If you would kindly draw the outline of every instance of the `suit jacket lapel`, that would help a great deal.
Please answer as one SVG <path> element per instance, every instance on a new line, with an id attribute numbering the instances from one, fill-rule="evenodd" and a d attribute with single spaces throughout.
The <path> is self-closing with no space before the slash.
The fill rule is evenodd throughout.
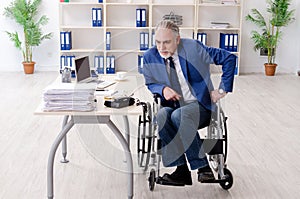
<path id="1" fill-rule="evenodd" d="M 187 57 L 186 53 L 181 44 L 181 42 L 178 46 L 177 52 L 178 50 L 178 55 L 181 67 L 183 74 L 186 79 L 187 80 L 188 80 L 188 76 L 187 63 Z"/>

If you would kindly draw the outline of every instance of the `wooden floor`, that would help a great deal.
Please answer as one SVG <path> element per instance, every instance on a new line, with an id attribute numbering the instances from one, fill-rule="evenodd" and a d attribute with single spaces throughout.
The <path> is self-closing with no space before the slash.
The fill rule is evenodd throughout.
<path id="1" fill-rule="evenodd" d="M 240 76 L 236 77 L 233 94 L 229 94 L 223 102 L 223 106 L 228 117 L 229 141 L 228 167 L 234 175 L 234 185 L 229 191 L 225 191 L 217 184 L 199 184 L 196 179 L 196 171 L 192 172 L 194 185 L 186 187 L 170 187 L 156 185 L 154 192 L 149 192 L 147 180 L 148 174 L 143 174 L 137 166 L 135 150 L 136 144 L 136 132 L 132 132 L 131 143 L 134 158 L 135 172 L 134 198 L 141 199 L 166 199 L 231 198 L 235 199 L 270 198 L 300 198 L 300 77 L 289 75 L 278 75 L 274 77 L 266 77 L 260 74 Z M 0 199 L 38 199 L 47 198 L 46 189 L 46 169 L 49 150 L 54 139 L 61 128 L 62 116 L 37 116 L 33 114 L 41 100 L 43 88 L 56 78 L 57 73 L 51 72 L 37 72 L 33 75 L 25 75 L 21 73 L 0 73 L 1 87 L 0 109 L 2 114 L 0 121 Z M 125 172 L 124 155 L 117 142 L 104 125 L 77 125 L 68 135 L 68 164 L 59 163 L 61 157 L 60 148 L 56 157 L 54 168 L 55 172 L 55 199 L 118 199 L 127 198 L 127 181 Z M 132 129 L 136 129 L 137 122 L 136 118 L 130 118 Z M 113 118 L 117 123 L 120 118 Z M 171 170 L 163 168 L 163 172 Z"/>

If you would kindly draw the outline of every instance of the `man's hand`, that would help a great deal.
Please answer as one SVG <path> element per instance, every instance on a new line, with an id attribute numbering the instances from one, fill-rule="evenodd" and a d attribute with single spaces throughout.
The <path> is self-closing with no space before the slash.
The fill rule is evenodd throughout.
<path id="1" fill-rule="evenodd" d="M 216 90 L 211 91 L 211 93 L 210 93 L 212 101 L 215 103 L 220 99 L 226 96 L 227 93 L 226 92 L 222 93 L 220 93 L 218 89 Z"/>
<path id="2" fill-rule="evenodd" d="M 169 87 L 164 87 L 163 91 L 163 95 L 166 100 L 178 101 L 182 96 L 180 95 L 175 91 Z"/>

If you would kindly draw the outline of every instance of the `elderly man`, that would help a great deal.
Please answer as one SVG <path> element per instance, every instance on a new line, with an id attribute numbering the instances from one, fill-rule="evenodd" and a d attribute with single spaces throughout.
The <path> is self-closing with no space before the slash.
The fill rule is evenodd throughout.
<path id="1" fill-rule="evenodd" d="M 202 144 L 197 130 L 209 124 L 212 111 L 215 109 L 215 102 L 224 97 L 227 92 L 232 92 L 234 76 L 234 72 L 236 64 L 236 56 L 222 49 L 214 48 L 203 45 L 200 41 L 189 39 L 181 39 L 178 26 L 171 21 L 164 20 L 157 24 L 155 35 L 155 41 L 156 45 L 144 53 L 144 64 L 143 73 L 147 87 L 153 93 L 161 95 L 163 108 L 159 110 L 157 117 L 160 138 L 162 142 L 162 156 L 164 166 L 169 167 L 177 166 L 176 170 L 171 174 L 165 174 L 161 177 L 165 184 L 177 184 L 192 185 L 191 173 L 187 164 L 187 160 L 191 170 L 198 169 L 198 181 L 202 182 L 208 180 L 213 180 L 214 176 L 204 152 L 200 145 Z M 223 72 L 219 88 L 214 90 L 210 75 L 210 64 L 222 65 Z"/>

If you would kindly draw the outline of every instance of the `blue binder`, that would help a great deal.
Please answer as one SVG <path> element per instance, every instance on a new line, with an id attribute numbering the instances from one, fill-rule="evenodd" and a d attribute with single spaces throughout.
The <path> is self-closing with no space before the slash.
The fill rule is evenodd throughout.
<path id="1" fill-rule="evenodd" d="M 156 45 L 155 40 L 155 33 L 153 31 L 152 36 L 152 46 L 155 46 Z"/>
<path id="2" fill-rule="evenodd" d="M 99 67 L 100 69 L 100 62 L 99 64 L 100 59 L 99 61 L 99 56 L 96 56 L 95 54 L 94 59 L 94 67 L 96 72 Z"/>
<path id="3" fill-rule="evenodd" d="M 74 66 L 75 60 L 75 56 L 73 55 L 70 56 L 69 54 L 67 57 L 66 55 L 66 65 L 72 69 L 70 70 L 75 70 L 75 64 Z"/>
<path id="4" fill-rule="evenodd" d="M 104 56 L 99 56 L 99 68 L 100 66 L 98 73 L 100 74 L 104 74 Z"/>
<path id="5" fill-rule="evenodd" d="M 197 40 L 200 41 L 201 41 L 201 33 L 197 33 Z"/>
<path id="6" fill-rule="evenodd" d="M 76 74 L 75 70 L 71 70 L 71 77 L 74 78 L 76 77 Z"/>
<path id="7" fill-rule="evenodd" d="M 207 33 L 203 33 L 202 36 L 202 43 L 205 45 L 207 45 Z"/>
<path id="8" fill-rule="evenodd" d="M 98 3 L 103 3 L 103 0 L 98 0 Z"/>
<path id="9" fill-rule="evenodd" d="M 115 56 L 111 56 L 110 61 L 111 62 L 110 65 L 110 73 L 113 74 L 115 73 Z"/>
<path id="10" fill-rule="evenodd" d="M 207 42 L 207 33 L 197 33 L 197 40 L 198 40 L 204 44 L 205 46 Z"/>
<path id="11" fill-rule="evenodd" d="M 233 52 L 237 52 L 238 50 L 238 34 L 236 33 L 234 34 L 233 45 Z"/>
<path id="12" fill-rule="evenodd" d="M 143 72 L 143 55 L 138 55 L 138 71 L 141 75 Z"/>
<path id="13" fill-rule="evenodd" d="M 106 59 L 106 74 L 114 74 L 115 72 L 115 56 L 107 56 Z"/>
<path id="14" fill-rule="evenodd" d="M 96 8 L 97 12 L 97 26 L 100 27 L 102 26 L 102 8 Z"/>
<path id="15" fill-rule="evenodd" d="M 66 44 L 65 39 L 65 32 L 60 32 L 60 40 L 61 50 L 66 50 L 66 49 L 65 42 Z"/>
<path id="16" fill-rule="evenodd" d="M 106 74 L 109 74 L 110 72 L 110 67 L 111 63 L 110 56 L 106 56 Z"/>
<path id="17" fill-rule="evenodd" d="M 144 50 L 150 49 L 149 48 L 149 33 L 148 32 L 144 32 Z"/>
<path id="18" fill-rule="evenodd" d="M 224 49 L 225 49 L 225 33 L 220 33 L 219 46 L 219 48 Z"/>
<path id="19" fill-rule="evenodd" d="M 229 34 L 225 33 L 220 33 L 220 37 L 219 46 L 221 49 L 229 50 Z"/>
<path id="20" fill-rule="evenodd" d="M 97 18 L 97 9 L 96 8 L 92 8 L 92 26 L 95 27 L 98 25 Z"/>
<path id="21" fill-rule="evenodd" d="M 239 62 L 238 64 L 238 58 L 236 58 L 236 64 L 234 74 L 237 75 L 238 75 L 239 70 L 238 72 L 238 66 Z"/>
<path id="22" fill-rule="evenodd" d="M 137 8 L 136 11 L 136 27 L 141 27 L 141 9 Z"/>
<path id="23" fill-rule="evenodd" d="M 66 65 L 66 56 L 65 55 L 61 55 L 60 58 L 60 74 L 65 67 Z"/>
<path id="24" fill-rule="evenodd" d="M 146 27 L 146 9 L 141 9 L 141 27 Z"/>
<path id="25" fill-rule="evenodd" d="M 64 32 L 65 40 L 65 50 L 71 50 L 72 48 L 72 36 L 71 31 L 67 31 L 69 32 Z"/>
<path id="26" fill-rule="evenodd" d="M 63 70 L 65 66 L 66 67 L 70 67 L 71 69 L 71 77 L 74 78 L 76 77 L 75 68 L 74 61 L 75 63 L 75 56 L 73 55 L 62 55 L 61 58 L 61 70 Z"/>
<path id="27" fill-rule="evenodd" d="M 111 48 L 111 32 L 106 32 L 106 50 L 110 50 Z"/>
<path id="28" fill-rule="evenodd" d="M 233 52 L 234 46 L 234 34 L 228 34 L 229 38 L 228 51 L 229 51 Z"/>
<path id="29" fill-rule="evenodd" d="M 140 50 L 145 50 L 149 49 L 149 33 L 147 32 L 140 32 Z"/>
<path id="30" fill-rule="evenodd" d="M 140 50 L 144 50 L 145 48 L 145 33 L 144 32 L 140 32 Z"/>
<path id="31" fill-rule="evenodd" d="M 94 56 L 94 64 L 95 70 L 97 74 L 104 74 L 104 69 L 103 56 Z"/>

